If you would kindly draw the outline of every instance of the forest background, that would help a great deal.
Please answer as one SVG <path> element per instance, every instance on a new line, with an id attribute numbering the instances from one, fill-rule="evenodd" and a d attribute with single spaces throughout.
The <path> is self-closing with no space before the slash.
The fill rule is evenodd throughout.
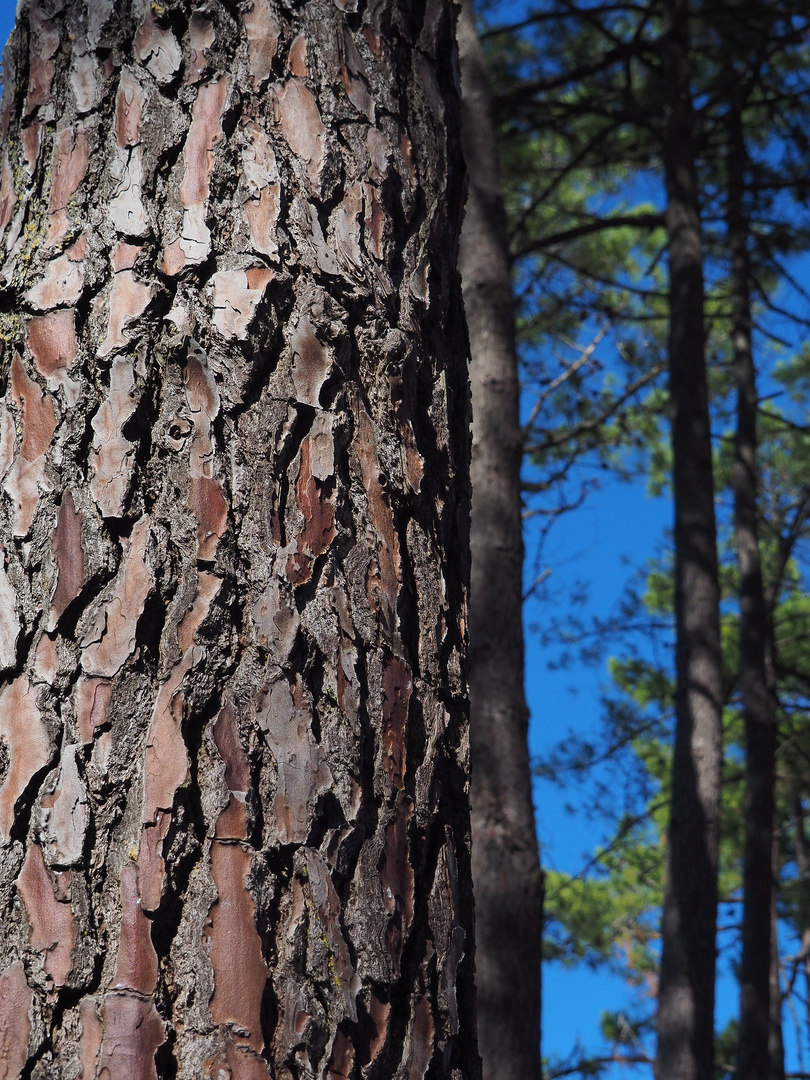
<path id="1" fill-rule="evenodd" d="M 504 135 L 504 177 L 515 242 L 530 236 L 544 241 L 517 260 L 516 287 L 522 303 L 523 420 L 532 422 L 537 450 L 526 462 L 525 572 L 528 703 L 531 711 L 530 748 L 536 764 L 535 797 L 547 888 L 549 946 L 543 986 L 543 1051 L 552 1076 L 599 1066 L 610 1077 L 624 1075 L 627 1067 L 606 1064 L 613 1054 L 648 1071 L 660 897 L 661 788 L 666 771 L 672 658 L 672 620 L 668 596 L 671 509 L 662 380 L 646 380 L 626 399 L 622 388 L 662 365 L 664 316 L 656 293 L 665 272 L 660 221 L 640 237 L 630 229 L 595 230 L 549 242 L 550 236 L 578 228 L 572 221 L 633 214 L 660 215 L 664 187 L 650 155 L 649 166 L 581 170 L 549 197 L 540 233 L 522 214 L 573 141 L 569 131 L 533 129 L 519 105 L 520 83 L 558 78 L 566 56 L 549 51 L 548 22 L 530 22 L 535 6 L 511 2 L 484 6 L 479 13 Z M 775 454 L 804 448 L 809 362 L 803 346 L 807 323 L 804 202 L 775 198 L 760 233 L 773 240 L 774 260 L 765 273 L 756 326 L 763 401 L 788 419 L 770 430 Z M 808 1062 L 807 992 L 796 885 L 800 883 L 795 851 L 786 834 L 781 872 L 786 886 L 779 925 L 784 987 L 791 990 L 784 1013 L 787 1070 L 803 1075 Z M 737 1014 L 740 910 L 739 846 L 730 823 L 724 870 L 716 1028 L 733 1041 L 733 1018 Z M 727 358 L 717 340 L 713 345 L 714 430 L 720 477 L 726 477 L 731 418 Z M 796 638 L 808 608 L 806 568 L 801 548 L 807 524 L 801 519 L 789 577 Z M 729 566 L 730 494 L 719 489 L 717 504 L 726 568 L 725 631 L 733 638 L 733 572 Z M 786 137 L 764 128 L 752 138 L 762 160 L 779 169 Z M 794 483 L 794 490 L 769 489 L 762 494 L 774 506 L 796 502 L 795 470 L 772 464 L 766 478 Z M 714 314 L 721 318 L 725 267 L 710 255 L 707 266 Z M 785 699 L 790 717 L 801 724 L 807 691 L 798 676 Z M 731 721 L 726 774 L 738 772 L 742 754 Z M 0 38 L 6 39 L 13 23 L 14 4 L 0 0 Z M 729 814 L 740 811 L 739 785 L 730 785 Z M 779 440 L 787 428 L 802 435 L 787 448 Z M 560 4 L 559 10 L 593 11 L 595 4 Z M 650 877 L 639 876 L 639 862 L 652 858 Z M 640 325 L 635 297 L 652 317 Z M 577 80 L 570 80 L 558 96 L 563 103 Z M 512 35 L 492 32 L 510 23 L 518 26 Z M 617 272 L 612 282 L 598 269 L 607 265 Z"/>
<path id="2" fill-rule="evenodd" d="M 549 1075 L 619 1073 L 611 1058 L 648 1070 L 654 1050 L 652 1022 L 660 956 L 659 930 L 671 758 L 674 650 L 669 438 L 666 385 L 666 197 L 658 131 L 670 102 L 655 99 L 659 9 L 655 5 L 558 2 L 538 5 L 489 4 L 478 12 L 501 136 L 502 169 L 518 306 L 524 435 L 526 440 L 525 489 L 527 680 L 539 834 L 547 873 L 543 1045 Z M 806 14 L 798 6 L 739 2 L 682 6 L 692 26 L 690 108 L 694 109 L 705 264 L 706 326 L 722 597 L 724 780 L 718 923 L 717 1076 L 735 1072 L 741 946 L 744 748 L 732 481 L 735 440 L 735 296 L 728 238 L 736 195 L 746 222 L 759 432 L 760 542 L 773 626 L 771 692 L 778 711 L 777 796 L 778 929 L 786 1071 L 806 1076 L 808 1041 L 807 947 L 806 780 L 807 484 L 796 467 L 807 450 L 807 268 Z M 733 192 L 734 116 L 748 109 L 741 139 L 741 191 Z"/>

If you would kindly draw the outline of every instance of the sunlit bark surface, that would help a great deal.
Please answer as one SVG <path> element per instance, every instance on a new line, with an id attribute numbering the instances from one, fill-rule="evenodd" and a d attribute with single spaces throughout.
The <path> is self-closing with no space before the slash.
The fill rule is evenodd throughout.
<path id="1" fill-rule="evenodd" d="M 130 1080 L 157 1077 L 475 1077 L 464 650 L 468 536 L 468 412 L 464 334 L 454 259 L 462 191 L 451 6 L 315 0 L 304 5 L 55 0 L 23 7 L 5 60 L 0 187 L 0 478 L 0 1058 L 5 1076 Z"/>

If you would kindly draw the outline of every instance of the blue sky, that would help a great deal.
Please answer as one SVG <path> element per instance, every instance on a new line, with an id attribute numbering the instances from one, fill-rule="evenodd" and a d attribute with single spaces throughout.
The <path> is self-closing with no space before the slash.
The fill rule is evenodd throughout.
<path id="1" fill-rule="evenodd" d="M 625 483 L 611 479 L 589 497 L 584 506 L 560 519 L 545 546 L 542 569 L 549 571 L 547 596 L 559 597 L 559 605 L 582 586 L 587 590 L 589 615 L 605 618 L 613 612 L 634 569 L 653 555 L 671 521 L 670 499 L 648 497 L 643 482 Z M 535 625 L 564 612 L 545 602 L 529 600 L 525 609 L 526 647 L 526 690 L 530 713 L 530 750 L 535 757 L 549 750 L 572 729 L 582 736 L 597 735 L 601 718 L 601 694 L 610 681 L 606 668 L 575 664 L 561 671 L 548 668 L 558 651 L 553 645 L 543 648 Z M 586 968 L 566 969 L 557 964 L 546 964 L 543 975 L 543 1054 L 550 1058 L 567 1058 L 578 1042 L 595 1053 L 603 1044 L 599 1029 L 600 1013 L 626 1005 L 631 995 L 620 977 Z M 565 805 L 576 804 L 577 792 L 563 792 L 550 781 L 534 780 L 534 792 L 543 864 L 558 870 L 576 873 L 603 838 L 597 827 L 582 811 L 571 813 Z M 531 561 L 538 534 L 530 518 L 526 531 L 527 564 Z M 627 1071 L 615 1069 L 617 1077 Z"/>

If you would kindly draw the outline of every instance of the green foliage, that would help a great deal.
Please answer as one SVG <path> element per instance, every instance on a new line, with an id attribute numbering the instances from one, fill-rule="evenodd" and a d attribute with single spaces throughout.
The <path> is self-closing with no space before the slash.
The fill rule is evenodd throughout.
<path id="1" fill-rule="evenodd" d="M 725 1028 L 716 1035 L 715 1046 L 715 1058 L 717 1063 L 716 1072 L 716 1080 L 732 1080 L 736 1072 L 735 1066 L 739 1036 L 738 1024 L 737 1020 L 731 1020 Z"/>

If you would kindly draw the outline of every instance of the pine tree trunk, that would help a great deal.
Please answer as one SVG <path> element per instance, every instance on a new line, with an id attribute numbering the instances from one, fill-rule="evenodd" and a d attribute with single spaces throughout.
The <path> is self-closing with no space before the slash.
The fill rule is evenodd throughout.
<path id="1" fill-rule="evenodd" d="M 667 872 L 662 927 L 662 948 L 657 1029 L 658 1043 L 655 1071 L 657 1080 L 712 1080 L 714 1073 L 714 1014 L 718 844 L 722 750 L 722 682 L 719 624 L 719 595 L 710 430 L 706 376 L 703 315 L 704 288 L 689 71 L 689 0 L 666 0 L 663 55 L 664 88 L 666 108 L 664 142 L 670 286 L 669 376 L 675 513 L 676 721 L 670 822 L 667 837 Z"/>
<path id="2" fill-rule="evenodd" d="M 783 995 L 780 978 L 780 961 L 778 935 L 778 909 L 777 904 L 779 889 L 779 847 L 777 830 L 774 826 L 771 874 L 771 931 L 769 1008 L 770 1014 L 768 1056 L 768 1080 L 785 1080 L 785 1057 L 783 1031 Z"/>
<path id="3" fill-rule="evenodd" d="M 473 854 L 476 920 L 476 955 L 479 1040 L 485 1080 L 528 1080 L 540 1078 L 540 992 L 542 929 L 542 884 L 533 810 L 527 738 L 528 716 L 524 692 L 524 646 L 522 624 L 522 544 L 520 478 L 522 447 L 512 285 L 490 94 L 470 0 L 464 0 L 458 25 L 462 80 L 464 149 L 469 172 L 469 191 L 463 228 L 460 260 L 470 338 L 473 423 L 471 548 L 473 553 L 470 610 L 470 664 Z"/>
<path id="4" fill-rule="evenodd" d="M 728 166 L 728 240 L 731 263 L 732 338 L 737 391 L 737 430 L 732 484 L 734 495 L 734 529 L 739 575 L 740 629 L 740 684 L 745 724 L 746 767 L 745 840 L 743 859 L 743 911 L 738 1080 L 756 1080 L 769 1074 L 769 1044 L 771 1037 L 771 1007 L 772 880 L 776 730 L 773 702 L 767 676 L 768 626 L 757 526 L 757 387 L 752 345 L 749 290 L 750 268 L 744 200 L 745 180 L 745 147 L 739 106 L 734 105 L 730 116 Z"/>
<path id="5" fill-rule="evenodd" d="M 454 260 L 463 192 L 451 4 L 271 3 L 46 0 L 23 7 L 4 67 L 0 193 L 2 396 L 0 400 L 0 907 L 0 1057 L 5 1077 L 121 1080 L 288 1077 L 475 1078 L 478 1073 L 474 1023 L 464 650 L 468 564 L 468 403 L 463 316 Z"/>
<path id="6" fill-rule="evenodd" d="M 810 1034 L 810 846 L 808 842 L 806 828 L 806 813 L 804 807 L 806 796 L 803 783 L 799 782 L 793 797 L 793 805 L 792 810 L 796 864 L 798 872 L 798 886 L 796 924 L 801 944 L 801 955 L 805 985 L 805 1025 L 807 1033 Z"/>

